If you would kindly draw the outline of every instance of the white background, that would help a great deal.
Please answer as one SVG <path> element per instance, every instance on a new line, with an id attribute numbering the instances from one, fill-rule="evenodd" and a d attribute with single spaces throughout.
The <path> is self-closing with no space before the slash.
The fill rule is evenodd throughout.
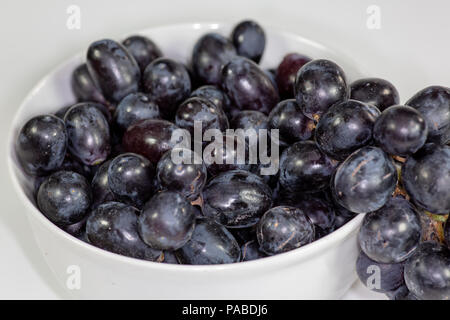
<path id="1" fill-rule="evenodd" d="M 0 270 L 0 298 L 45 299 L 67 298 L 46 266 L 41 253 L 35 243 L 20 204 L 10 185 L 10 179 L 5 166 L 6 150 L 5 143 L 12 117 L 24 97 L 37 81 L 56 65 L 85 48 L 94 40 L 107 37 L 116 38 L 133 31 L 159 25 L 184 22 L 237 22 L 245 18 L 252 18 L 264 24 L 300 34 L 336 49 L 353 59 L 358 60 L 370 76 L 383 77 L 393 82 L 399 90 L 403 102 L 423 87 L 434 84 L 450 86 L 450 2 L 445 0 L 410 1 L 388 0 L 333 0 L 256 1 L 242 0 L 210 1 L 134 0 L 37 0 L 0 0 L 0 151 Z M 72 4 L 81 7 L 81 30 L 71 30 L 66 29 L 67 9 Z M 367 28 L 367 8 L 371 5 L 378 5 L 381 11 L 381 30 L 371 30 Z M 374 299 L 384 297 L 370 292 L 356 284 L 345 298 L 361 298 Z"/>

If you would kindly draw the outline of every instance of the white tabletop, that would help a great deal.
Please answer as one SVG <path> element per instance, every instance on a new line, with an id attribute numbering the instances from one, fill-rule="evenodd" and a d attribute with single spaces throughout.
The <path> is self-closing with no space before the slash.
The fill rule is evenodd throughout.
<path id="1" fill-rule="evenodd" d="M 433 84 L 450 85 L 450 47 L 449 36 L 450 24 L 448 17 L 450 2 L 445 0 L 425 1 L 353 0 L 331 1 L 319 0 L 267 1 L 263 0 L 247 1 L 238 0 L 216 1 L 179 0 L 175 1 L 124 0 L 46 0 L 36 1 L 14 0 L 0 0 L 0 129 L 1 133 L 0 146 L 3 151 L 0 161 L 0 299 L 54 299 L 67 298 L 47 267 L 40 251 L 35 243 L 29 226 L 18 199 L 11 188 L 5 162 L 5 142 L 13 114 L 27 93 L 52 67 L 88 46 L 91 41 L 107 37 L 118 37 L 136 30 L 158 25 L 184 22 L 223 21 L 237 22 L 245 18 L 252 18 L 264 24 L 291 31 L 323 43 L 363 63 L 371 76 L 384 77 L 394 83 L 399 90 L 403 102 L 421 88 Z M 67 8 L 74 3 L 81 9 L 81 30 L 69 30 L 66 25 L 68 17 Z M 379 299 L 385 296 L 369 291 L 357 283 L 344 298 L 349 299 Z"/>

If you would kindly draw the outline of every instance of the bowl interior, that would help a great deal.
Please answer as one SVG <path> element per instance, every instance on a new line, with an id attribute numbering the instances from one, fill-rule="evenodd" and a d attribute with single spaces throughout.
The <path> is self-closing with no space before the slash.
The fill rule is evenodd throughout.
<path id="1" fill-rule="evenodd" d="M 77 66 L 84 62 L 85 50 L 59 65 L 39 82 L 24 100 L 13 120 L 8 146 L 9 146 L 8 155 L 12 179 L 17 190 L 31 210 L 33 215 L 38 215 L 50 229 L 64 234 L 42 215 L 36 207 L 34 196 L 34 190 L 35 180 L 25 175 L 19 167 L 14 150 L 15 141 L 19 130 L 27 120 L 36 115 L 56 112 L 59 108 L 74 104 L 75 99 L 70 86 L 70 80 L 72 72 Z M 260 65 L 264 68 L 276 68 L 286 53 L 296 52 L 304 54 L 316 59 L 323 58 L 332 60 L 339 64 L 346 72 L 348 83 L 363 76 L 363 73 L 356 62 L 334 50 L 315 42 L 292 33 L 278 31 L 273 28 L 266 26 L 267 45 Z M 165 26 L 140 31 L 135 33 L 147 36 L 157 43 L 167 57 L 172 58 L 183 63 L 189 63 L 191 53 L 196 40 L 202 35 L 209 32 L 215 32 L 225 35 L 230 34 L 233 25 L 216 23 L 196 23 Z M 332 241 L 332 237 L 344 232 L 348 233 L 358 225 L 360 219 L 356 218 L 349 226 L 345 226 L 330 235 L 309 245 L 293 251 L 301 250 L 306 247 L 315 246 L 317 242 Z M 90 247 L 77 239 L 73 238 L 75 242 Z M 104 251 L 104 255 L 118 256 Z M 277 259 L 278 255 L 270 258 Z"/>

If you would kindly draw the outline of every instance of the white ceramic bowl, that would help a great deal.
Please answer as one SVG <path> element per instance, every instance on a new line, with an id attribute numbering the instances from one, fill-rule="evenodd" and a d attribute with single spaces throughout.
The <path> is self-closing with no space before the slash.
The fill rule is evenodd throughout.
<path id="1" fill-rule="evenodd" d="M 143 261 L 114 254 L 87 244 L 62 231 L 43 216 L 36 207 L 32 194 L 33 182 L 29 177 L 25 177 L 18 167 L 14 152 L 14 144 L 19 130 L 28 119 L 35 115 L 54 112 L 60 107 L 72 104 L 75 100 L 70 88 L 70 73 L 84 60 L 84 52 L 65 62 L 41 80 L 26 98 L 16 114 L 9 139 L 8 162 L 13 185 L 20 197 L 38 243 L 48 264 L 62 285 L 77 298 L 124 299 L 338 299 L 348 290 L 356 278 L 354 265 L 358 254 L 356 236 L 362 217 L 358 216 L 335 232 L 307 246 L 279 255 L 254 261 L 227 265 L 203 266 L 173 265 Z M 362 76 L 357 63 L 322 45 L 294 34 L 276 31 L 266 25 L 267 46 L 262 63 L 263 68 L 276 67 L 286 53 L 299 52 L 315 58 L 330 58 L 345 68 L 349 81 Z M 196 23 L 158 27 L 138 32 L 153 39 L 168 57 L 187 62 L 195 42 L 202 34 L 213 31 L 228 35 L 232 26 L 228 24 L 208 23 L 200 24 Z"/>

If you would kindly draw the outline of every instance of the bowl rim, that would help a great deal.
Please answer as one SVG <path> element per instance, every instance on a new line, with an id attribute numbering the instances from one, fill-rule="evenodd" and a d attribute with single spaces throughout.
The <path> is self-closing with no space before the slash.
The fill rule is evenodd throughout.
<path id="1" fill-rule="evenodd" d="M 80 58 L 83 53 L 79 52 L 59 63 L 43 76 L 33 87 L 25 97 L 16 111 L 9 129 L 7 144 L 7 168 L 15 191 L 27 211 L 29 218 L 33 217 L 46 229 L 57 237 L 89 255 L 95 255 L 99 258 L 140 267 L 163 271 L 202 273 L 206 271 L 211 272 L 218 272 L 249 271 L 294 263 L 298 263 L 320 253 L 324 250 L 338 244 L 343 241 L 356 231 L 363 218 L 364 214 L 358 214 L 344 225 L 326 236 L 299 248 L 283 253 L 255 260 L 228 264 L 206 265 L 193 265 L 171 264 L 143 260 L 122 255 L 107 251 L 85 242 L 71 235 L 58 227 L 42 214 L 26 195 L 22 188 L 15 170 L 20 170 L 20 166 L 16 165 L 12 156 L 14 152 L 16 133 L 15 129 L 21 125 L 19 120 L 23 111 L 34 96 L 46 83 L 50 79 L 63 68 Z M 217 22 L 189 22 L 185 23 L 165 24 L 139 30 L 128 34 L 142 34 L 160 29 L 181 28 L 203 29 L 213 31 L 223 26 L 230 27 L 233 23 Z M 339 51 L 292 32 L 281 30 L 275 27 L 265 25 L 266 28 L 270 27 L 271 33 L 300 39 L 304 42 L 314 46 L 323 48 L 335 54 L 339 54 Z"/>

